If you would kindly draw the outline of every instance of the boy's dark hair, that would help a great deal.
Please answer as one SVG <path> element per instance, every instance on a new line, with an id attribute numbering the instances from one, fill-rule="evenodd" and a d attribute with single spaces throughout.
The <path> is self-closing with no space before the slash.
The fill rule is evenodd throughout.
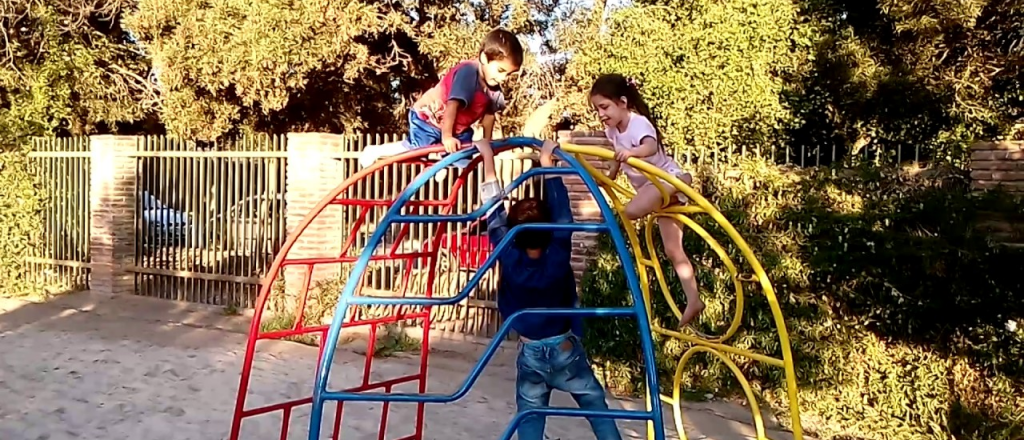
<path id="1" fill-rule="evenodd" d="M 661 134 L 652 112 L 640 93 L 636 84 L 622 75 L 613 73 L 614 74 L 605 74 L 598 77 L 592 86 L 589 97 L 600 96 L 613 100 L 619 100 L 626 97 L 628 107 L 635 112 L 647 118 L 655 128 L 658 137 L 657 141 L 661 147 L 662 143 Z"/>
<path id="2" fill-rule="evenodd" d="M 502 28 L 497 28 L 488 33 L 481 44 L 480 53 L 486 56 L 487 61 L 507 60 L 517 67 L 521 67 L 524 59 L 524 50 L 522 44 L 514 34 Z"/>
<path id="3" fill-rule="evenodd" d="M 516 202 L 510 207 L 507 218 L 509 229 L 521 224 L 549 222 L 551 217 L 547 204 L 538 198 L 526 198 Z M 515 245 L 521 249 L 542 249 L 547 247 L 551 239 L 551 231 L 533 230 L 522 230 L 515 235 Z"/>

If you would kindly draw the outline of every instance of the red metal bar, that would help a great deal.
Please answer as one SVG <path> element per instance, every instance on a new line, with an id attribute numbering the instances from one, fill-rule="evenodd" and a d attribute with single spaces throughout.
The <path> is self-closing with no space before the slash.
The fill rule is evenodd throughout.
<path id="1" fill-rule="evenodd" d="M 245 417 L 249 417 L 292 408 L 303 405 L 312 403 L 312 396 L 250 409 L 243 411 Z M 415 381 L 420 375 L 414 374 L 391 379 L 350 388 L 343 390 L 345 392 L 365 392 Z"/>
<path id="2" fill-rule="evenodd" d="M 377 382 L 375 382 L 362 386 L 351 388 L 344 391 L 346 392 L 363 392 L 383 388 L 390 387 L 414 381 L 418 378 L 418 375 L 412 374 Z"/>
<path id="3" fill-rule="evenodd" d="M 423 337 L 421 343 L 421 359 L 420 370 L 418 376 L 419 381 L 418 392 L 422 394 L 426 393 L 427 383 L 427 362 L 429 350 L 429 329 L 431 324 L 431 320 L 429 315 L 425 318 L 423 328 Z M 414 438 L 422 439 L 423 435 L 425 414 L 425 403 L 419 402 L 417 405 L 417 413 L 415 425 Z"/>
<path id="4" fill-rule="evenodd" d="M 364 206 L 360 210 L 355 223 L 350 228 L 350 232 L 340 254 L 342 256 L 347 255 L 357 238 L 359 229 L 365 221 L 366 218 L 369 212 L 369 207 Z"/>
<path id="5" fill-rule="evenodd" d="M 408 233 L 410 223 L 403 223 L 398 235 L 395 239 L 395 241 L 392 245 L 391 249 L 388 251 L 388 255 L 395 255 L 397 251 L 399 246 L 405 238 Z"/>
<path id="6" fill-rule="evenodd" d="M 250 383 L 256 343 L 259 339 L 270 339 L 315 332 L 321 332 L 321 339 L 329 326 L 304 327 L 301 323 L 291 331 L 260 333 L 260 324 L 270 296 L 273 292 L 273 282 L 280 274 L 283 267 L 291 265 L 307 265 L 311 268 L 317 264 L 354 263 L 358 258 L 318 259 L 290 259 L 286 257 L 309 226 L 328 206 L 341 204 L 368 207 L 391 206 L 395 200 L 339 199 L 339 194 L 350 192 L 356 183 L 397 163 L 431 165 L 437 161 L 423 159 L 428 155 L 443 152 L 443 146 L 429 148 L 411 151 L 379 161 L 371 167 L 359 170 L 327 194 L 303 219 L 292 234 L 288 236 L 263 280 L 249 331 L 229 437 L 230 440 L 239 440 L 241 419 L 312 402 L 311 397 L 249 410 L 245 409 L 248 388 Z M 423 348 L 420 373 L 395 380 L 368 385 L 369 389 L 379 388 L 385 384 L 406 381 L 419 380 L 422 393 L 426 387 L 426 362 L 429 350 L 430 307 L 424 307 L 422 313 L 408 314 L 398 313 L 385 319 L 363 320 L 342 324 L 346 327 L 393 322 L 402 319 L 423 319 L 424 325 Z M 443 200 L 423 200 L 409 201 L 406 207 L 440 207 L 446 214 L 450 212 L 468 172 L 482 158 L 478 157 L 463 172 L 449 197 Z M 438 247 L 434 246 L 433 251 L 387 256 L 377 256 L 371 260 L 425 259 L 432 268 L 436 268 Z M 417 433 L 399 440 L 418 438 L 422 440 L 423 404 L 418 404 Z M 426 295 L 431 298 L 433 291 L 433 271 L 432 269 Z M 340 435 L 340 415 L 343 409 L 339 405 L 336 432 Z M 350 391 L 365 388 L 359 387 Z"/>
<path id="7" fill-rule="evenodd" d="M 244 417 L 248 417 L 265 414 L 271 412 L 283 410 L 286 408 L 293 408 L 298 406 L 312 403 L 312 396 L 304 398 L 297 399 L 261 407 L 257 407 L 243 411 Z"/>
<path id="8" fill-rule="evenodd" d="M 322 331 L 325 328 L 330 327 L 327 325 L 319 325 L 321 326 L 307 327 L 296 330 L 282 330 L 263 333 L 258 336 L 258 339 L 263 340 L 283 339 L 284 338 Z"/>
<path id="9" fill-rule="evenodd" d="M 342 257 L 329 257 L 311 258 L 293 259 L 283 262 L 282 266 L 307 265 L 323 265 L 353 263 L 359 259 L 359 256 L 344 256 Z M 412 259 L 421 258 L 429 256 L 427 253 L 420 252 L 397 254 L 392 256 L 384 255 L 375 255 L 370 257 L 368 261 L 388 261 L 404 259 L 408 260 Z"/>
<path id="10" fill-rule="evenodd" d="M 342 419 L 344 403 L 343 401 L 337 401 L 335 423 L 334 423 L 332 440 L 339 440 L 340 433 L 340 429 L 342 424 Z"/>
<path id="11" fill-rule="evenodd" d="M 389 207 L 394 204 L 394 200 L 359 199 L 341 198 L 330 201 L 330 205 L 351 206 L 376 207 Z M 438 200 L 409 200 L 405 206 L 412 207 L 442 207 L 449 202 L 447 199 L 440 199 Z"/>
<path id="12" fill-rule="evenodd" d="M 402 280 L 399 288 L 403 296 L 407 296 L 406 294 L 408 287 L 409 282 L 411 278 L 412 268 L 413 265 L 412 262 L 408 262 L 403 272 Z M 405 305 L 399 305 L 396 311 L 396 315 L 401 316 L 405 316 Z"/>
<path id="13" fill-rule="evenodd" d="M 406 262 L 403 272 L 402 279 L 398 290 L 401 292 L 401 296 L 408 297 L 407 293 L 409 282 L 411 278 L 411 275 L 414 264 L 413 259 Z M 402 315 L 406 305 L 401 305 L 397 307 L 397 314 Z M 421 252 L 431 256 L 431 253 L 429 249 L 425 250 L 421 249 Z M 418 258 L 421 263 L 425 259 L 429 260 L 429 256 Z M 403 229 L 401 233 L 408 233 L 407 229 Z M 432 255 L 437 255 L 435 251 Z M 408 223 L 404 226 L 409 227 Z"/>
<path id="14" fill-rule="evenodd" d="M 313 266 L 306 266 L 305 275 L 302 286 L 302 295 L 296 313 L 295 321 L 291 330 L 296 331 L 303 327 L 305 309 L 309 293 L 309 286 L 313 271 Z"/>
<path id="15" fill-rule="evenodd" d="M 282 424 L 280 440 L 287 440 L 287 436 L 289 427 L 290 420 L 292 407 L 286 407 L 283 411 L 282 420 Z"/>
<path id="16" fill-rule="evenodd" d="M 384 317 L 350 321 L 343 323 L 342 328 L 349 328 L 368 325 L 381 324 L 388 324 L 406 320 L 421 319 L 425 313 L 421 311 L 416 313 L 400 314 Z M 317 325 L 319 326 L 306 327 L 296 330 L 283 330 L 263 333 L 258 336 L 258 340 L 271 339 L 279 339 L 311 333 L 318 332 L 322 333 L 321 338 L 325 338 L 324 334 L 329 327 L 329 324 Z"/>
<path id="17" fill-rule="evenodd" d="M 369 338 L 367 344 L 367 350 L 364 359 L 364 369 L 363 374 L 364 374 L 362 383 L 364 386 L 369 383 L 371 369 L 374 350 L 375 350 L 376 340 L 378 325 L 374 324 L 370 326 Z"/>
<path id="18" fill-rule="evenodd" d="M 229 440 L 238 440 L 249 386 L 256 345 L 260 335 L 260 325 L 267 302 L 273 291 L 273 281 L 278 277 L 290 251 L 307 228 L 340 194 L 368 176 L 392 164 L 404 161 L 414 160 L 429 154 L 442 151 L 443 147 L 436 147 L 411 151 L 379 161 L 373 166 L 358 171 L 336 187 L 319 202 L 303 219 L 290 236 L 286 240 L 268 271 L 260 290 L 246 345 L 246 350 L 243 362 L 229 436 Z"/>
<path id="19" fill-rule="evenodd" d="M 390 407 L 390 402 L 384 402 L 382 409 L 381 421 L 378 433 L 378 440 L 384 440 L 387 428 L 387 424 Z M 390 386 L 385 387 L 385 393 L 391 393 L 392 389 L 391 385 Z"/>

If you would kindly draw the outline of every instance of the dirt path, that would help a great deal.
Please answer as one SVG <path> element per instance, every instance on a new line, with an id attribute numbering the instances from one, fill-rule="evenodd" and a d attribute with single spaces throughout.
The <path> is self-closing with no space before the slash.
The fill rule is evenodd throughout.
<path id="1" fill-rule="evenodd" d="M 84 292 L 42 304 L 0 299 L 0 440 L 124 439 L 213 440 L 226 438 L 237 387 L 249 318 L 221 316 L 218 309 L 143 298 L 114 298 Z M 514 413 L 514 352 L 504 349 L 487 369 L 471 393 L 457 403 L 427 406 L 426 439 L 497 439 Z M 261 343 L 253 374 L 254 385 L 249 406 L 308 396 L 317 354 L 316 348 L 285 342 Z M 687 405 L 688 438 L 726 440 L 754 438 L 749 415 L 742 407 L 721 402 Z M 481 349 L 479 345 L 461 342 L 437 345 L 442 349 L 463 348 L 460 353 L 432 352 L 429 392 L 452 392 L 462 383 Z M 375 439 L 381 409 L 378 404 L 346 406 L 342 439 Z M 352 384 L 361 377 L 362 355 L 339 349 L 331 388 Z M 549 420 L 547 435 L 562 440 L 593 438 L 585 421 L 559 418 Z M 268 415 L 245 422 L 242 439 L 279 439 L 280 417 Z M 416 359 L 400 356 L 374 362 L 374 372 L 381 377 L 394 377 L 415 371 Z M 414 406 L 393 405 L 387 438 L 398 438 L 413 432 L 410 423 L 399 420 L 414 413 Z M 308 409 L 295 412 L 290 439 L 305 439 Z M 643 439 L 643 424 L 619 421 L 625 438 Z M 639 402 L 615 399 L 610 406 L 635 409 Z M 556 395 L 553 406 L 574 406 L 566 395 Z M 769 432 L 771 439 L 791 439 L 789 433 Z"/>

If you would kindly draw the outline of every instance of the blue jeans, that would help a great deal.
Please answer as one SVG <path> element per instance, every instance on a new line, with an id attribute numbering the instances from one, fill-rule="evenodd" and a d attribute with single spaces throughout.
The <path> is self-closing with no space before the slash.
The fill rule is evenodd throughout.
<path id="1" fill-rule="evenodd" d="M 360 167 L 368 167 L 380 158 L 398 155 L 408 151 L 437 145 L 442 142 L 442 135 L 441 130 L 420 118 L 416 111 L 410 110 L 408 114 L 409 129 L 407 138 L 402 141 L 377 145 L 367 146 L 360 154 L 358 161 Z M 455 136 L 463 144 L 473 142 L 473 129 L 468 129 Z M 453 165 L 461 169 L 465 168 L 471 161 L 466 159 L 457 162 Z"/>
<path id="2" fill-rule="evenodd" d="M 569 332 L 565 335 L 537 341 L 521 342 L 517 363 L 517 411 L 548 407 L 552 389 L 570 393 L 581 409 L 596 410 L 606 410 L 605 391 L 595 376 L 579 338 Z M 545 427 L 545 417 L 531 416 L 524 419 L 518 428 L 518 440 L 542 440 Z M 588 418 L 597 440 L 622 440 L 614 419 L 602 418 Z"/>
<path id="3" fill-rule="evenodd" d="M 406 149 L 411 150 L 437 145 L 441 143 L 442 139 L 442 133 L 439 128 L 422 119 L 415 110 L 410 110 L 408 114 L 409 128 L 408 138 L 403 143 Z M 463 144 L 472 143 L 474 131 L 470 128 L 454 136 Z M 461 169 L 467 167 L 470 161 L 468 159 L 455 162 L 453 165 Z"/>

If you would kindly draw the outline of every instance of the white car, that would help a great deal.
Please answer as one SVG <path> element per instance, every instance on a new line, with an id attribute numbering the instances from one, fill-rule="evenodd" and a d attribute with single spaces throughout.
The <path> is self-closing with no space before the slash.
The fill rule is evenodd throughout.
<path id="1" fill-rule="evenodd" d="M 189 235 L 191 221 L 190 216 L 186 213 L 169 207 L 147 191 L 143 190 L 139 194 L 139 207 L 144 229 L 142 240 L 144 246 L 148 248 L 153 247 L 183 245 Z"/>

